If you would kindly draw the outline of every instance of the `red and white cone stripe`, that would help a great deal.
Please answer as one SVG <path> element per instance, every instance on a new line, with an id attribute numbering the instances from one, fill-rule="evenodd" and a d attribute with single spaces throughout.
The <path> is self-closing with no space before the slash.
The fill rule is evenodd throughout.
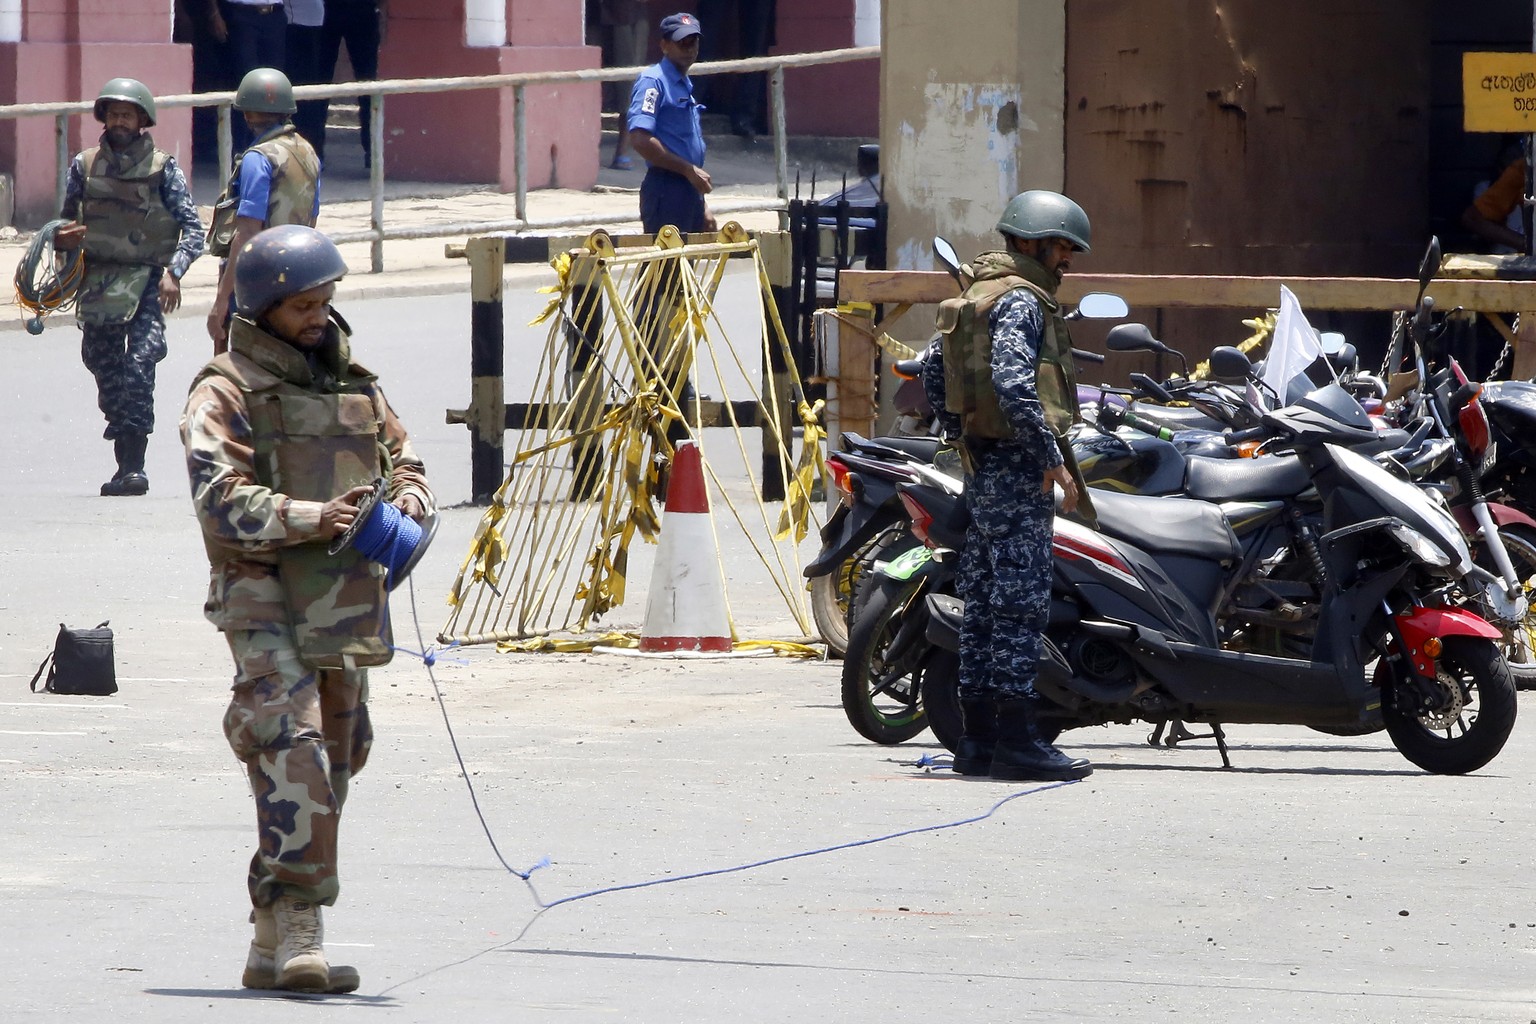
<path id="1" fill-rule="evenodd" d="M 732 650 L 732 630 L 725 599 L 725 590 L 697 442 L 681 441 L 675 452 L 661 526 L 659 546 L 638 650 L 649 653 L 728 652 Z"/>

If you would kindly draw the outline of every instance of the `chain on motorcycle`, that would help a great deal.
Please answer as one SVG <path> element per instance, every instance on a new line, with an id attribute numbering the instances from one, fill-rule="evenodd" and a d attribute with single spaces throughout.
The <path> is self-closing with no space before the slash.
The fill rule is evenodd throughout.
<path id="1" fill-rule="evenodd" d="M 1402 341 L 1405 336 L 1407 324 L 1407 314 L 1403 311 L 1396 311 L 1393 315 L 1389 344 L 1385 352 L 1382 366 L 1378 375 L 1384 380 L 1390 380 L 1391 374 L 1395 372 L 1401 359 Z"/>
<path id="2" fill-rule="evenodd" d="M 1499 379 L 1499 375 L 1512 355 L 1514 350 L 1513 342 L 1506 338 L 1502 350 L 1484 379 L 1491 380 Z M 1516 314 L 1512 322 L 1511 334 L 1517 336 L 1520 322 L 1519 314 Z"/>

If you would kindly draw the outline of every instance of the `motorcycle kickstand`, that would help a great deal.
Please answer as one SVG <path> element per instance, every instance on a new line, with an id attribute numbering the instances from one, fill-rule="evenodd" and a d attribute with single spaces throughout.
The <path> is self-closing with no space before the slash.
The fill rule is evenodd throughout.
<path id="1" fill-rule="evenodd" d="M 1159 743 L 1173 749 L 1180 743 L 1188 740 L 1208 738 L 1215 738 L 1223 763 L 1223 768 L 1232 768 L 1223 728 L 1219 723 L 1212 723 L 1212 732 L 1208 734 L 1194 734 L 1187 729 L 1181 719 L 1174 718 L 1166 722 L 1159 722 L 1146 741 L 1155 748 Z M 1168 733 L 1164 739 L 1165 728 Z"/>

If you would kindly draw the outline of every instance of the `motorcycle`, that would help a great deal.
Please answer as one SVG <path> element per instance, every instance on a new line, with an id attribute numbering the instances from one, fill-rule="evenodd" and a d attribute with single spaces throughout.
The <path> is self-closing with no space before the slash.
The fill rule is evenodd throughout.
<path id="1" fill-rule="evenodd" d="M 1409 761 L 1430 772 L 1455 775 L 1477 770 L 1499 754 L 1516 720 L 1515 692 L 1496 626 L 1450 601 L 1458 591 L 1478 589 L 1498 579 L 1477 564 L 1445 503 L 1350 448 L 1376 439 L 1377 427 L 1344 389 L 1334 384 L 1264 416 L 1273 449 L 1292 451 L 1323 501 L 1321 532 L 1312 551 L 1322 594 L 1307 649 L 1260 655 L 1240 648 L 1215 613 L 1244 561 L 1242 546 L 1219 505 L 1197 500 L 1107 494 L 1096 501 L 1103 534 L 1058 517 L 1053 545 L 1055 564 L 1051 622 L 1036 688 L 1051 704 L 1043 716 L 1046 733 L 1110 721 L 1211 723 L 1224 764 L 1231 765 L 1221 725 L 1239 722 L 1292 724 L 1336 730 L 1370 730 L 1378 713 L 1395 745 Z M 936 734 L 950 747 L 959 734 L 943 734 L 959 717 L 954 681 L 935 677 L 923 696 Z M 957 649 L 961 602 L 940 596 L 929 598 L 934 643 Z"/>
<path id="2" fill-rule="evenodd" d="M 939 649 L 927 639 L 929 612 L 924 599 L 931 594 L 953 594 L 960 550 L 969 519 L 959 481 L 938 475 L 901 483 L 895 488 L 907 513 L 911 547 L 887 561 L 875 561 L 857 599 L 841 674 L 841 703 L 852 727 L 864 738 L 880 744 L 900 744 L 929 726 L 922 695 L 932 679 L 958 677 L 958 650 Z M 921 505 L 913 500 L 912 493 L 924 496 Z"/>
<path id="3" fill-rule="evenodd" d="M 821 529 L 821 551 L 803 568 L 803 575 L 810 580 L 811 610 L 819 632 L 833 656 L 845 656 L 849 634 L 849 608 L 870 565 L 877 559 L 890 558 L 918 544 L 906 529 L 905 514 L 895 491 L 898 483 L 919 480 L 923 467 L 932 467 L 939 448 L 938 438 L 887 437 L 870 440 L 852 432 L 843 432 L 840 451 L 830 454 L 825 463 L 839 502 Z"/>

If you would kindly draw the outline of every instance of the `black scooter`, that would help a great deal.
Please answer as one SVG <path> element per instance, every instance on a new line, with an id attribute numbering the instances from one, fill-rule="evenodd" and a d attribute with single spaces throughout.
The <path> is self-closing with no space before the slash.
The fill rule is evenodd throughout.
<path id="1" fill-rule="evenodd" d="M 1272 448 L 1295 452 L 1323 502 L 1322 532 L 1314 549 L 1321 599 L 1307 655 L 1273 656 L 1232 649 L 1215 614 L 1243 552 L 1227 518 L 1216 504 L 1196 500 L 1110 495 L 1094 497 L 1105 533 L 1096 533 L 1063 518 L 1056 521 L 1052 616 L 1036 688 L 1053 704 L 1044 717 L 1047 735 L 1066 728 L 1131 720 L 1204 722 L 1212 725 L 1224 765 L 1231 765 L 1221 725 L 1241 722 L 1294 724 L 1331 730 L 1372 729 L 1379 714 L 1396 746 L 1412 763 L 1437 774 L 1461 774 L 1479 769 L 1498 755 L 1514 726 L 1515 690 L 1495 627 L 1470 611 L 1452 606 L 1449 596 L 1495 578 L 1474 563 L 1462 533 L 1443 503 L 1349 448 L 1378 439 L 1375 426 L 1348 392 L 1333 384 L 1264 417 Z M 961 602 L 936 595 L 929 639 L 957 649 Z M 935 729 L 958 705 L 951 680 L 948 691 L 923 693 Z"/>

